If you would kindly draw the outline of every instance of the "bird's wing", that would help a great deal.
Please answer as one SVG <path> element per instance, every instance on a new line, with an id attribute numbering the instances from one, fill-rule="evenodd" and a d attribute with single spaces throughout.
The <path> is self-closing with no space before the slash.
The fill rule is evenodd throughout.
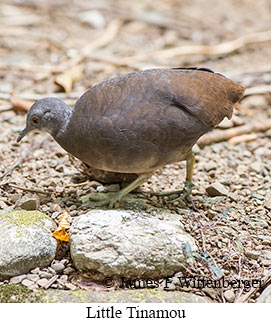
<path id="1" fill-rule="evenodd" d="M 226 117 L 230 119 L 232 115 L 234 104 L 240 100 L 244 94 L 245 88 L 239 84 L 232 81 L 222 75 L 207 69 L 191 68 L 181 69 L 172 69 L 169 86 L 173 94 L 172 100 L 176 107 L 183 109 L 205 124 L 214 127 L 216 126 Z"/>

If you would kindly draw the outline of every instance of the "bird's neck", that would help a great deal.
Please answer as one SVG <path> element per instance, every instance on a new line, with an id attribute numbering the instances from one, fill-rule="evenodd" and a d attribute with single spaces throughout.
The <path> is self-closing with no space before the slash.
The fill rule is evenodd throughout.
<path id="1" fill-rule="evenodd" d="M 62 109 L 60 118 L 58 118 L 58 126 L 55 131 L 54 130 L 51 134 L 57 142 L 60 141 L 63 136 L 65 136 L 65 133 L 68 125 L 70 121 L 70 119 L 72 112 L 70 108 L 67 105 L 63 108 Z"/>

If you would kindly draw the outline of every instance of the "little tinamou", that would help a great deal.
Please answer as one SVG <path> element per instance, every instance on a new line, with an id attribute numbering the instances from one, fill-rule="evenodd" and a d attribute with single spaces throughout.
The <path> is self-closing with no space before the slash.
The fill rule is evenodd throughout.
<path id="1" fill-rule="evenodd" d="M 173 68 L 171 69 L 151 69 L 119 76 L 100 83 L 89 89 L 80 97 L 71 110 L 61 99 L 50 97 L 36 101 L 29 110 L 27 116 L 26 126 L 18 136 L 17 143 L 29 132 L 35 129 L 46 130 L 68 152 L 93 168 L 105 171 L 121 173 L 133 173 L 138 174 L 138 178 L 117 193 L 115 197 L 109 201 L 103 201 L 102 205 L 114 206 L 122 197 L 146 181 L 151 177 L 154 171 L 168 164 L 184 160 L 187 160 L 186 192 L 191 193 L 194 158 L 192 152 L 192 147 L 201 136 L 215 127 L 226 117 L 231 118 L 234 104 L 240 100 L 244 93 L 245 88 L 222 75 L 205 68 Z"/>

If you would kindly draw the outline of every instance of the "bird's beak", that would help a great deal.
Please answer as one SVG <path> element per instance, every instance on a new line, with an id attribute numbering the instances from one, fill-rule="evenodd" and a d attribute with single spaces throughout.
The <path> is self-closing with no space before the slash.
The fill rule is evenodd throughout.
<path id="1" fill-rule="evenodd" d="M 28 130 L 28 128 L 26 127 L 20 132 L 19 136 L 18 136 L 16 141 L 19 142 L 20 142 L 23 137 L 27 134 Z"/>

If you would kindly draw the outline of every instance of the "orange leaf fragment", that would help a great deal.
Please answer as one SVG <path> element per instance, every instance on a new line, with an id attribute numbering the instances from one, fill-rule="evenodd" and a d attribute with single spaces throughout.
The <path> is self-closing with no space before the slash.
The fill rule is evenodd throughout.
<path id="1" fill-rule="evenodd" d="M 64 212 L 58 217 L 59 221 L 59 225 L 56 231 L 53 232 L 53 236 L 56 240 L 68 242 L 69 240 L 69 235 L 66 229 L 69 229 L 70 225 L 69 220 L 69 216 L 67 212 Z"/>
<path id="2" fill-rule="evenodd" d="M 69 235 L 66 231 L 66 229 L 62 227 L 57 230 L 53 232 L 53 237 L 57 240 L 68 242 L 69 240 Z"/>

